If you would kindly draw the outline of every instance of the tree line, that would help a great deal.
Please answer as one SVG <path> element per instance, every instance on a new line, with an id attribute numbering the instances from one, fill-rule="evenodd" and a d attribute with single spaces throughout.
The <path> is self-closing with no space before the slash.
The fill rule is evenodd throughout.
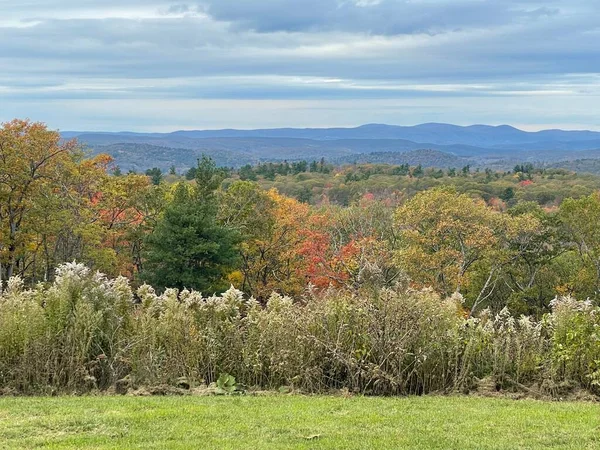
<path id="1" fill-rule="evenodd" d="M 600 288 L 600 194 L 592 188 L 597 179 L 581 178 L 578 194 L 544 203 L 529 200 L 525 194 L 539 185 L 550 188 L 562 172 L 539 171 L 530 165 L 519 165 L 511 172 L 475 171 L 468 167 L 452 172 L 402 166 L 391 167 L 368 165 L 335 169 L 322 162 L 266 164 L 242 169 L 236 174 L 218 167 L 208 158 L 202 158 L 189 176 L 168 182 L 156 174 L 115 174 L 111 158 L 105 155 L 88 158 L 75 141 L 64 141 L 44 124 L 15 120 L 0 127 L 0 281 L 3 285 L 18 274 L 28 285 L 53 281 L 58 265 L 74 260 L 113 276 L 124 275 L 136 285 L 148 282 L 161 292 L 167 288 L 192 289 L 208 293 L 222 292 L 232 285 L 263 302 L 274 292 L 300 299 L 307 291 L 336 289 L 353 295 L 403 285 L 416 289 L 431 288 L 444 298 L 459 292 L 465 300 L 465 314 L 474 315 L 486 308 L 542 317 L 558 294 L 597 301 Z M 328 182 L 365 186 L 354 201 L 337 203 L 323 196 L 318 203 L 286 194 L 272 184 L 276 180 L 315 176 Z M 399 190 L 368 185 L 381 176 L 406 179 L 408 188 Z M 270 181 L 272 171 L 279 175 Z"/>

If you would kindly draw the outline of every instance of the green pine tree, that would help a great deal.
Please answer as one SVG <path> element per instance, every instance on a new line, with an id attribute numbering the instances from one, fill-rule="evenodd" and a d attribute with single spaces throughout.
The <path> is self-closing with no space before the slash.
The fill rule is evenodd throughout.
<path id="1" fill-rule="evenodd" d="M 176 187 L 173 199 L 166 208 L 154 231 L 147 239 L 145 257 L 145 263 L 142 279 L 160 290 L 166 287 L 195 289 L 203 292 L 212 293 L 226 289 L 225 276 L 236 265 L 238 256 L 237 247 L 239 236 L 237 232 L 218 223 L 217 219 L 218 203 L 216 192 L 222 180 L 222 173 L 209 158 L 204 157 L 198 163 L 196 174 L 196 187 L 181 181 Z"/>

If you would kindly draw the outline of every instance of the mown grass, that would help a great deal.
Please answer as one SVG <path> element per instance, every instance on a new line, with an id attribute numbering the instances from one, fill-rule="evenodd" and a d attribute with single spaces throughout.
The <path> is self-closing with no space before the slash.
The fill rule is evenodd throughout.
<path id="1" fill-rule="evenodd" d="M 399 398 L 302 396 L 178 397 L 107 397 L 0 398 L 0 448 L 63 448 L 188 449 L 192 448 L 255 449 L 269 448 L 294 449 L 416 449 L 510 449 L 524 448 L 600 449 L 600 405 L 588 403 L 551 403 L 528 400 L 513 400 L 463 397 L 417 397 Z"/>

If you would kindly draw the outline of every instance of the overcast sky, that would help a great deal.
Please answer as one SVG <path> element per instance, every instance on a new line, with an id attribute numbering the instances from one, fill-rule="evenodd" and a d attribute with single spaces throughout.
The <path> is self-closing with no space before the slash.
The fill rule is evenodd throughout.
<path id="1" fill-rule="evenodd" d="M 600 0 L 198 0 L 193 2 L 158 0 L 0 0 L 0 122 L 17 117 L 43 121 L 61 130 L 103 130 L 164 131 L 183 129 L 330 126 L 351 126 L 373 122 L 408 125 L 426 122 L 509 124 L 528 130 L 554 127 L 600 129 Z"/>

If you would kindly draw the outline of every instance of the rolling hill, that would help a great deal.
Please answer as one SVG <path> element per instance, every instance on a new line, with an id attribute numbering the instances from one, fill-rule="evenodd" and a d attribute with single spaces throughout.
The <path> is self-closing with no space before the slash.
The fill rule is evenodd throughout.
<path id="1" fill-rule="evenodd" d="M 411 127 L 373 124 L 352 128 L 315 128 L 299 129 L 293 128 L 250 130 L 219 130 L 177 131 L 170 133 L 96 132 L 63 132 L 63 138 L 76 138 L 94 153 L 105 152 L 111 154 L 122 169 L 142 170 L 154 166 L 165 169 L 173 165 L 182 170 L 192 166 L 203 153 L 211 156 L 219 165 L 235 167 L 266 161 L 326 159 L 332 161 L 402 160 L 390 155 L 412 152 L 403 159 L 420 160 L 424 166 L 453 166 L 465 162 L 473 165 L 503 167 L 518 162 L 530 162 L 556 164 L 565 161 L 600 158 L 600 132 L 552 130 L 529 132 L 505 125 L 498 126 L 474 125 L 465 127 L 447 124 L 428 123 Z"/>

